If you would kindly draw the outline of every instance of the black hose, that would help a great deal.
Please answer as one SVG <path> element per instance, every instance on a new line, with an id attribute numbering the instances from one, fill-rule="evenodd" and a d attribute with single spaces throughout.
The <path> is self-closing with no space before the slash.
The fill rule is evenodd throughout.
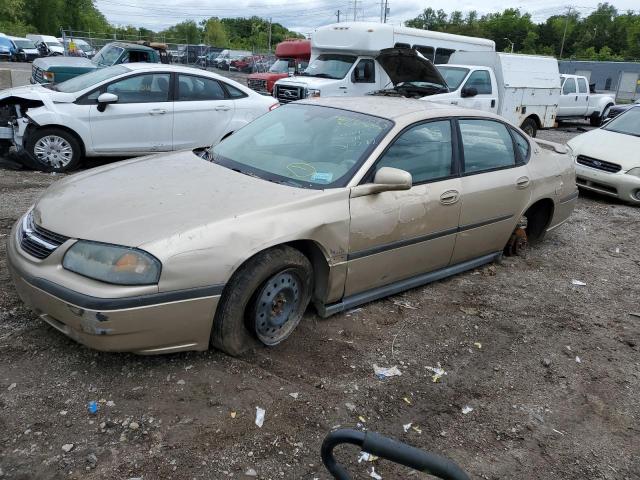
<path id="1" fill-rule="evenodd" d="M 346 429 L 342 429 L 329 433 L 323 443 L 321 449 L 322 461 L 329 472 L 338 480 L 351 480 L 350 474 L 338 463 L 333 455 L 333 449 L 338 445 L 345 443 L 351 444 L 361 447 L 361 450 L 374 455 L 408 467 L 421 472 L 428 473 L 444 480 L 469 480 L 468 476 L 453 462 L 443 457 L 429 453 L 373 432 L 363 432 Z"/>

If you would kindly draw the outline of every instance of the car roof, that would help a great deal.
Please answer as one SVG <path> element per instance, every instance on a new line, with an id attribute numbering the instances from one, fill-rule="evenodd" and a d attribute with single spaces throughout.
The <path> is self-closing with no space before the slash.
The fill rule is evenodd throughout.
<path id="1" fill-rule="evenodd" d="M 412 117 L 434 118 L 456 116 L 469 116 L 501 119 L 502 118 L 492 113 L 436 103 L 423 100 L 373 95 L 358 97 L 323 97 L 295 102 L 304 104 L 324 106 L 343 109 L 384 118 L 394 121 L 412 116 L 411 122 L 416 120 Z"/>
<path id="2" fill-rule="evenodd" d="M 147 63 L 141 62 L 139 63 L 126 63 L 121 65 L 133 71 L 147 70 L 150 71 L 159 70 L 172 72 L 185 73 L 195 75 L 206 76 L 221 80 L 233 80 L 210 71 L 188 66 L 182 66 L 173 64 L 153 63 Z"/>

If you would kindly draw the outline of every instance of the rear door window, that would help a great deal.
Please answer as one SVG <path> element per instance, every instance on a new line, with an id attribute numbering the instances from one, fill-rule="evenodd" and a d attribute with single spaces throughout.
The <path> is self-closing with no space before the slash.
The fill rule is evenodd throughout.
<path id="1" fill-rule="evenodd" d="M 459 124 L 462 141 L 464 162 L 464 174 L 478 173 L 515 166 L 516 162 L 516 157 L 513 140 L 505 125 L 497 121 L 482 119 L 460 119 Z"/>
<path id="2" fill-rule="evenodd" d="M 179 74 L 178 79 L 178 91 L 176 97 L 177 101 L 200 101 L 223 100 L 226 96 L 225 92 L 219 82 L 214 79 L 190 75 Z"/>
<path id="3" fill-rule="evenodd" d="M 588 86 L 586 80 L 583 78 L 579 78 L 577 79 L 578 85 L 578 89 L 579 93 L 583 93 L 584 94 L 588 93 Z"/>

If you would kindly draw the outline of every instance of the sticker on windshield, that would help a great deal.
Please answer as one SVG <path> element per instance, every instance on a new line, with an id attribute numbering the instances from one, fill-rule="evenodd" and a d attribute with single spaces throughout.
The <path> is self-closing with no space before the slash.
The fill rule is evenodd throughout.
<path id="1" fill-rule="evenodd" d="M 333 178 L 333 173 L 329 172 L 315 172 L 311 178 L 312 181 L 319 183 L 327 183 L 325 184 L 331 183 L 331 182 Z"/>

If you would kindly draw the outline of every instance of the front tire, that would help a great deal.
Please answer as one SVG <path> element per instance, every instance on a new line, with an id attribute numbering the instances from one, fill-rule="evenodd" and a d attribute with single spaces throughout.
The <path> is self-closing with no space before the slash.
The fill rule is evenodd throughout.
<path id="1" fill-rule="evenodd" d="M 600 116 L 596 115 L 595 114 L 590 117 L 590 125 L 596 127 L 597 127 L 601 126 L 604 121 L 607 117 L 609 113 L 610 109 L 612 105 L 610 104 L 605 107 L 605 108 Z"/>
<path id="2" fill-rule="evenodd" d="M 527 118 L 522 124 L 520 127 L 524 132 L 532 138 L 536 138 L 537 132 L 538 127 L 536 121 L 531 118 Z"/>
<path id="3" fill-rule="evenodd" d="M 232 356 L 238 356 L 251 347 L 260 343 L 264 345 L 273 346 L 282 342 L 290 335 L 299 323 L 310 301 L 313 287 L 313 270 L 310 262 L 299 250 L 286 246 L 279 246 L 258 254 L 251 258 L 236 271 L 226 286 L 216 311 L 211 336 L 211 342 L 214 347 Z"/>
<path id="4" fill-rule="evenodd" d="M 28 154 L 39 169 L 51 172 L 67 172 L 77 168 L 81 160 L 82 153 L 80 144 L 74 135 L 62 129 L 54 127 L 47 127 L 36 130 L 27 137 L 26 148 Z"/>

